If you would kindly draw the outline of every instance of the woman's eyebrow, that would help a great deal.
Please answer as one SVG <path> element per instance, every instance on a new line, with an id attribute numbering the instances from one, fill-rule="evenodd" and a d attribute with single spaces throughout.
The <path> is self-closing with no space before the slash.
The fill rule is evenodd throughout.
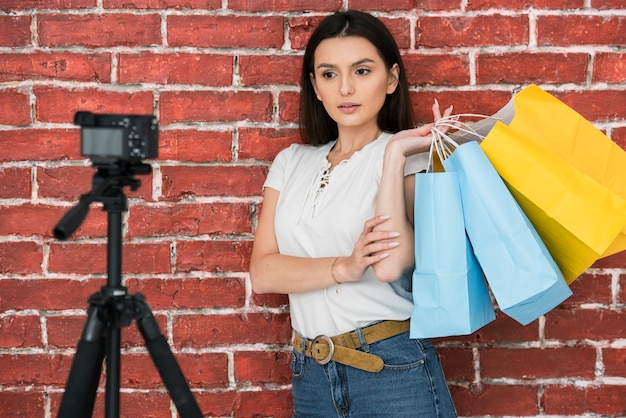
<path id="1" fill-rule="evenodd" d="M 363 58 L 351 64 L 351 67 L 353 67 L 361 65 L 367 63 L 373 63 L 377 62 L 373 59 L 369 58 Z M 321 63 L 315 68 L 319 69 L 324 68 L 335 68 L 338 66 L 334 64 L 325 63 Z"/>

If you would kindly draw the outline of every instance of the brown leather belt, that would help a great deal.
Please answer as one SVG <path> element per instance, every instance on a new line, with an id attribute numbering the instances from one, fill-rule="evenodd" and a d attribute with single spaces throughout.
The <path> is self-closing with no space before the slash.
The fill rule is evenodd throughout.
<path id="1" fill-rule="evenodd" d="M 343 334 L 331 337 L 321 335 L 311 340 L 306 340 L 304 354 L 312 359 L 316 364 L 323 365 L 333 361 L 370 372 L 380 372 L 384 365 L 383 361 L 379 356 L 356 350 L 362 346 L 357 331 L 351 331 Z M 410 329 L 409 319 L 404 321 L 385 321 L 360 329 L 366 344 L 371 344 L 404 333 Z M 303 338 L 296 333 L 294 341 L 294 348 L 298 353 L 302 353 Z"/>

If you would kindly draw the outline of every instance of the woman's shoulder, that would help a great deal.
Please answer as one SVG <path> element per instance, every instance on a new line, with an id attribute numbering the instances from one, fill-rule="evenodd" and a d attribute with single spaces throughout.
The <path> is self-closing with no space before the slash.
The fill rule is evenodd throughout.
<path id="1" fill-rule="evenodd" d="M 283 149 L 277 154 L 276 159 L 285 159 L 290 160 L 294 159 L 305 158 L 313 156 L 317 154 L 322 154 L 327 153 L 329 148 L 329 144 L 319 145 L 316 146 L 308 144 L 300 143 L 294 143 Z"/>

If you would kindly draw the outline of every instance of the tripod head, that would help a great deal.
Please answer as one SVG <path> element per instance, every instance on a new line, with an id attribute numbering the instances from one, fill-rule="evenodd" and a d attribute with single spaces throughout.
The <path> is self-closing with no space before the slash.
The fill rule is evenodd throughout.
<path id="1" fill-rule="evenodd" d="M 107 163 L 100 162 L 93 164 L 97 169 L 92 181 L 92 191 L 80 196 L 78 204 L 64 215 L 53 229 L 54 237 L 60 240 L 65 240 L 82 224 L 89 210 L 90 204 L 97 201 L 102 202 L 104 211 L 115 212 L 122 212 L 127 210 L 127 200 L 122 187 L 129 186 L 134 192 L 142 183 L 133 176 L 136 174 L 150 174 L 151 166 L 144 163 L 132 163 L 112 160 Z"/>

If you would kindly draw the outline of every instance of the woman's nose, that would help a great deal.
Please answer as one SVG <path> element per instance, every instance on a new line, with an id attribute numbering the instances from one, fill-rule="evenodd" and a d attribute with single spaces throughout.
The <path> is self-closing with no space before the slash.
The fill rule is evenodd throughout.
<path id="1" fill-rule="evenodd" d="M 340 90 L 341 94 L 345 96 L 348 95 L 352 94 L 354 91 L 354 87 L 351 79 L 347 76 L 343 76 L 341 82 Z"/>

